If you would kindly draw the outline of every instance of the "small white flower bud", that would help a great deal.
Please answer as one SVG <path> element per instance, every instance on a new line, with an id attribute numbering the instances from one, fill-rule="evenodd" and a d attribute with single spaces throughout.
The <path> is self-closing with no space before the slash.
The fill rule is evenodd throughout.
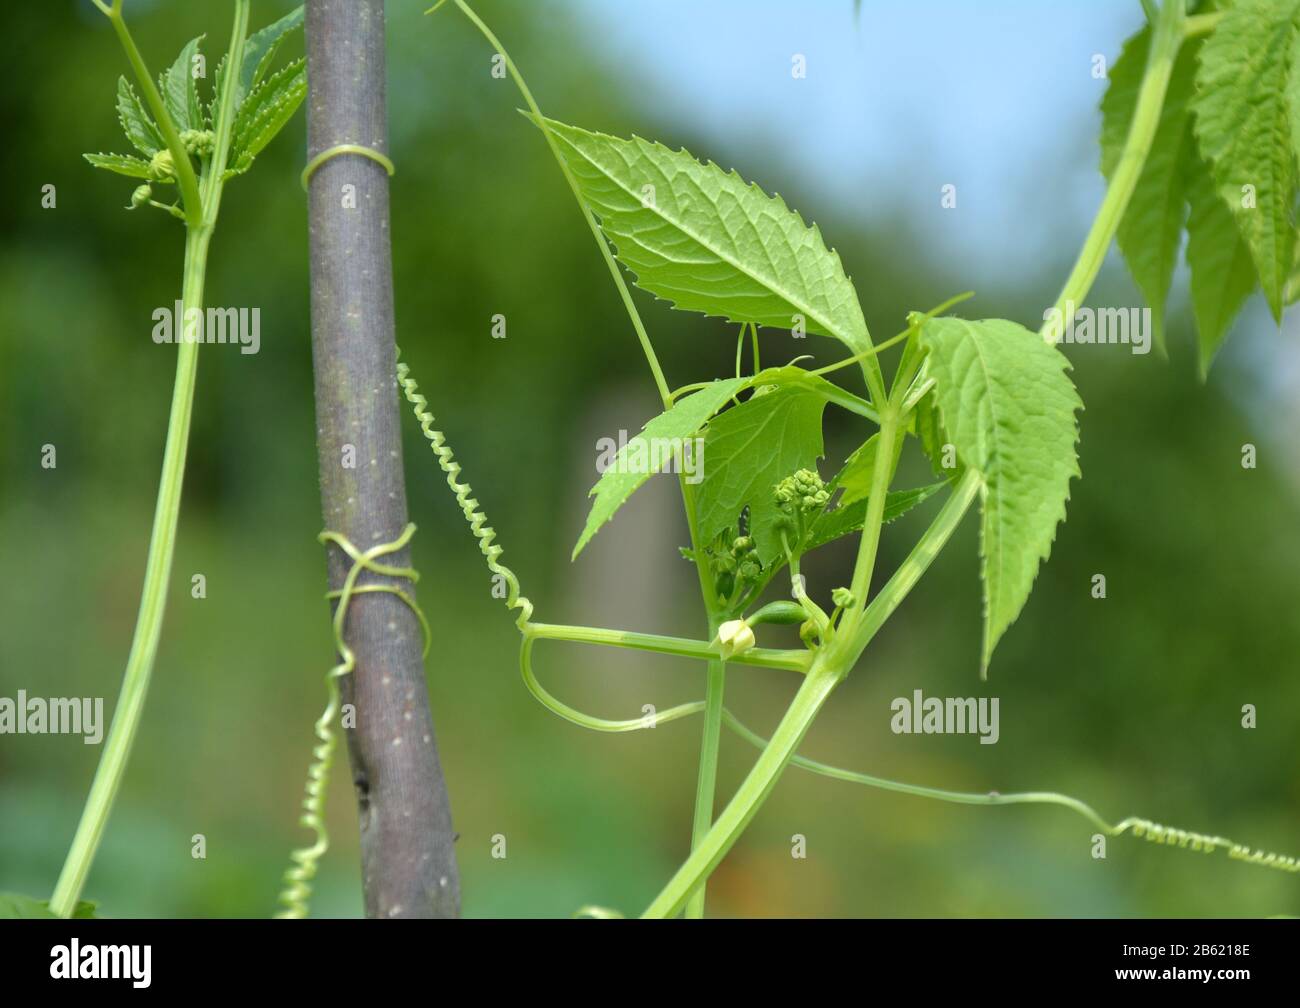
<path id="1" fill-rule="evenodd" d="M 720 648 L 721 657 L 725 659 L 753 648 L 756 642 L 753 630 L 744 620 L 734 620 L 723 623 L 719 628 L 717 638 Z"/>

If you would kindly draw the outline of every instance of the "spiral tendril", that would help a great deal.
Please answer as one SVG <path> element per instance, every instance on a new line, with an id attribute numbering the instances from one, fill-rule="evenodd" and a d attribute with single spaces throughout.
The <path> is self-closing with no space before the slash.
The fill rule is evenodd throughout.
<path id="1" fill-rule="evenodd" d="M 516 625 L 525 634 L 533 612 L 533 604 L 522 594 L 517 576 L 510 568 L 498 562 L 504 548 L 494 543 L 496 532 L 487 522 L 487 517 L 474 497 L 471 486 L 459 479 L 461 468 L 441 431 L 434 428 L 435 417 L 428 409 L 428 401 L 419 391 L 418 383 L 410 375 L 409 367 L 399 359 L 397 366 L 397 379 L 405 397 L 446 478 L 447 484 L 452 491 L 485 560 L 489 571 L 503 580 L 507 589 L 505 603 L 508 610 L 519 609 Z"/>
<path id="2" fill-rule="evenodd" d="M 1229 858 L 1247 863 L 1293 873 L 1300 872 L 1300 859 L 1242 845 L 1223 837 L 1206 835 L 1171 827 L 1135 817 L 1125 820 L 1116 827 L 1113 835 L 1118 835 L 1129 829 L 1134 836 L 1155 843 L 1169 845 L 1207 853 L 1211 853 L 1221 848 L 1227 848 Z"/>
<path id="3" fill-rule="evenodd" d="M 412 595 L 399 587 L 385 584 L 356 584 L 363 571 L 417 582 L 419 575 L 413 567 L 399 567 L 379 562 L 377 558 L 400 550 L 408 544 L 417 528 L 410 523 L 397 538 L 362 551 L 340 533 L 325 530 L 317 538 L 324 545 L 334 544 L 353 560 L 340 589 L 326 593 L 326 600 L 338 600 L 332 623 L 335 645 L 341 660 L 326 673 L 327 705 L 314 727 L 317 742 L 313 747 L 299 824 L 315 833 L 315 843 L 291 852 L 292 866 L 284 873 L 284 886 L 278 898 L 284 909 L 275 915 L 277 919 L 302 919 L 308 915 L 313 880 L 320 860 L 329 849 L 329 838 L 324 819 L 324 809 L 330 771 L 337 742 L 333 725 L 340 712 L 339 679 L 355 671 L 355 655 L 343 636 L 349 604 L 355 595 L 372 592 L 393 593 L 410 607 L 420 621 L 424 635 L 424 654 L 428 652 L 430 636 L 427 620 Z"/>
<path id="4" fill-rule="evenodd" d="M 954 803 L 983 805 L 1054 804 L 1071 809 L 1109 836 L 1117 837 L 1126 833 L 1149 842 L 1207 853 L 1226 848 L 1231 859 L 1293 873 L 1300 872 L 1300 859 L 1250 848 L 1223 837 L 1198 833 L 1160 824 L 1138 817 L 1130 817 L 1115 825 L 1109 824 L 1083 801 L 1054 792 L 1003 793 L 991 792 L 956 792 L 903 783 L 840 768 L 795 755 L 790 764 L 820 775 L 876 788 Z M 768 741 L 741 723 L 729 710 L 723 709 L 723 720 L 735 733 L 761 749 L 766 747 Z"/>

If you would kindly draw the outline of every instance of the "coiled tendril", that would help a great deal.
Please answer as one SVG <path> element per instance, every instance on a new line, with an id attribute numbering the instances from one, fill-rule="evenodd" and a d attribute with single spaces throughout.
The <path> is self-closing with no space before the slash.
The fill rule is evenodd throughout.
<path id="1" fill-rule="evenodd" d="M 384 592 L 396 595 L 410 607 L 420 621 L 424 636 L 424 655 L 429 651 L 430 635 L 427 620 L 412 595 L 400 587 L 384 584 L 357 584 L 360 574 L 365 571 L 416 582 L 420 576 L 413 567 L 399 567 L 379 562 L 377 558 L 400 550 L 408 544 L 416 529 L 412 522 L 392 542 L 380 543 L 362 552 L 341 533 L 325 530 L 317 538 L 323 545 L 334 544 L 354 561 L 340 589 L 328 592 L 325 598 L 338 601 L 332 622 L 336 648 L 341 660 L 326 673 L 328 700 L 324 711 L 315 724 L 317 743 L 312 750 L 312 762 L 309 766 L 300 824 L 314 832 L 317 839 L 312 845 L 292 851 L 289 859 L 294 863 L 285 873 L 279 902 L 286 908 L 275 915 L 281 919 L 302 919 L 308 914 L 312 880 L 316 874 L 319 862 L 328 849 L 329 841 L 323 815 L 329 775 L 337 740 L 333 725 L 340 711 L 339 679 L 355 670 L 355 655 L 343 636 L 349 604 L 355 595 L 371 592 Z"/>
<path id="2" fill-rule="evenodd" d="M 533 612 L 533 605 L 521 592 L 517 577 L 511 569 L 497 561 L 504 549 L 494 543 L 496 532 L 487 522 L 487 517 L 474 497 L 471 486 L 459 480 L 461 468 L 441 431 L 434 428 L 435 417 L 428 410 L 428 401 L 419 391 L 418 383 L 410 376 L 408 365 L 399 360 L 396 366 L 399 385 L 432 449 L 473 535 L 477 538 L 480 550 L 490 571 L 501 578 L 507 587 L 506 605 L 508 609 L 519 609 L 516 626 L 525 634 Z"/>
<path id="3" fill-rule="evenodd" d="M 1201 852 L 1211 853 L 1221 848 L 1228 848 L 1228 858 L 1292 873 L 1300 872 L 1300 860 L 1295 858 L 1238 844 L 1226 838 L 1187 831 L 1134 817 L 1123 821 L 1115 828 L 1114 835 L 1118 835 L 1128 829 L 1135 836 L 1156 843 L 1175 846 Z"/>

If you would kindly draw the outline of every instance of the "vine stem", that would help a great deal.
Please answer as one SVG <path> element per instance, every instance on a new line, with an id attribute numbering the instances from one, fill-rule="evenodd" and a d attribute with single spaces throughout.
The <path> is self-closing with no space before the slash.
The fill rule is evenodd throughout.
<path id="1" fill-rule="evenodd" d="M 715 660 L 708 663 L 704 716 L 692 825 L 691 852 L 701 847 L 713 824 L 713 814 L 716 797 L 716 783 L 724 705 L 725 679 L 725 662 Z M 685 917 L 689 919 L 703 919 L 707 886 L 702 882 L 691 894 L 685 909 Z M 716 632 L 716 626 L 711 626 L 712 632 Z"/>
<path id="2" fill-rule="evenodd" d="M 542 132 L 548 146 L 574 196 L 597 243 L 630 318 L 665 408 L 671 407 L 670 391 L 649 336 L 636 310 L 629 291 L 620 273 L 619 268 L 598 225 L 562 155 L 531 92 L 499 39 L 464 0 L 454 0 L 456 5 L 501 56 L 536 124 Z M 447 0 L 439 0 L 426 14 L 434 13 Z"/>
<path id="3" fill-rule="evenodd" d="M 199 344 L 180 342 L 162 470 L 137 621 L 119 697 L 104 747 L 81 818 L 50 902 L 50 910 L 60 917 L 69 917 L 73 912 L 100 842 L 137 734 L 159 641 L 174 550 L 197 371 Z M 210 229 L 201 227 L 187 233 L 182 300 L 183 310 L 201 306 Z"/>
<path id="4" fill-rule="evenodd" d="M 1138 182 L 1155 136 L 1175 59 L 1185 36 L 1184 0 L 1165 0 L 1154 25 L 1154 36 L 1126 141 L 1090 230 L 1054 307 L 1052 317 L 1063 318 L 1069 303 L 1076 305 L 1085 298 L 1099 271 Z M 1046 334 L 1052 323 L 1050 318 L 1040 331 Z"/>
<path id="5" fill-rule="evenodd" d="M 710 661 L 718 660 L 718 650 L 710 643 L 691 639 L 656 634 L 591 627 L 529 622 L 524 630 L 528 637 L 617 647 Z M 755 648 L 732 656 L 730 660 L 735 663 L 799 672 L 803 672 L 807 665 L 807 652 L 803 650 L 784 650 Z"/>
<path id="6" fill-rule="evenodd" d="M 723 811 L 672 878 L 643 914 L 644 918 L 667 918 L 677 915 L 742 833 L 770 793 L 825 701 L 842 677 L 837 669 L 819 657 L 814 663 L 764 750 L 745 779 Z"/>
<path id="7" fill-rule="evenodd" d="M 173 153 L 179 183 L 185 196 L 186 230 L 180 317 L 174 321 L 179 348 L 159 487 L 137 620 L 117 705 L 82 814 L 50 901 L 51 912 L 62 918 L 73 914 L 105 829 L 128 762 L 141 719 L 159 643 L 174 553 L 198 366 L 199 343 L 184 341 L 184 320 L 190 309 L 202 309 L 208 253 L 222 188 L 221 177 L 228 153 L 237 73 L 226 73 L 219 101 L 219 128 L 208 177 L 200 185 L 147 69 L 120 14 L 120 3 L 115 3 L 107 12 Z M 249 0 L 237 0 L 228 59 L 233 67 L 240 66 L 249 15 Z"/>

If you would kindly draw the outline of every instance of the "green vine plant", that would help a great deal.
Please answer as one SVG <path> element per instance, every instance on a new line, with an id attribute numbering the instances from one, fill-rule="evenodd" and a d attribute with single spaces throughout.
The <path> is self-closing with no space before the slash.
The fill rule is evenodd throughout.
<path id="1" fill-rule="evenodd" d="M 1202 370 L 1207 368 L 1236 313 L 1258 282 L 1276 315 L 1297 296 L 1295 205 L 1300 120 L 1299 0 L 1242 0 L 1225 6 L 1144 3 L 1148 24 L 1124 46 L 1103 104 L 1102 165 L 1109 187 L 1072 270 L 1040 331 L 1003 319 L 966 320 L 946 314 L 968 294 L 910 316 L 897 336 L 874 343 L 838 255 L 778 197 L 681 149 L 592 132 L 546 118 L 501 42 L 465 0 L 451 0 L 504 62 L 600 248 L 664 405 L 600 476 L 574 558 L 651 474 L 677 465 L 690 543 L 682 552 L 696 567 L 708 636 L 702 639 L 536 622 L 512 572 L 500 563 L 501 548 L 404 364 L 399 381 L 494 574 L 504 576 L 522 637 L 520 663 L 525 685 L 546 708 L 581 727 L 608 732 L 634 731 L 701 712 L 704 721 L 690 854 L 644 912 L 645 917 L 703 916 L 706 880 L 758 811 L 787 766 L 885 790 L 967 805 L 1050 804 L 1071 809 L 1100 831 L 1297 873 L 1297 859 L 1135 817 L 1112 824 L 1078 799 L 1054 793 L 961 793 L 896 782 L 807 760 L 797 750 L 820 710 L 978 501 L 984 611 L 980 674 L 986 676 L 998 642 L 1020 613 L 1062 520 L 1077 465 L 1079 399 L 1054 321 L 1084 301 L 1114 238 L 1156 316 L 1163 348 L 1163 310 L 1185 219 Z M 547 693 L 533 669 L 533 646 L 545 639 L 696 658 L 706 664 L 705 698 L 644 718 L 616 720 L 585 713 Z M 638 286 L 679 309 L 716 317 L 740 326 L 735 375 L 670 388 L 622 271 Z M 797 689 L 773 735 L 764 740 L 723 705 L 727 666 L 736 664 L 788 670 Z M 816 334 L 840 343 L 848 356 L 827 368 L 759 367 L 758 327 Z M 872 594 L 882 529 L 891 520 L 941 494 L 944 502 L 899 567 Z M 838 407 L 876 428 L 828 481 L 819 474 L 826 406 Z M 758 748 L 759 756 L 731 799 L 714 815 L 717 759 L 724 726 Z M 822 546 L 854 548 L 857 558 L 849 586 L 808 587 L 799 571 L 803 555 Z M 894 488 L 900 455 L 911 444 L 928 457 L 937 481 L 920 487 Z M 680 475 L 686 448 L 656 455 L 655 445 L 685 445 L 698 438 L 709 464 L 698 486 Z M 761 627 L 797 622 L 802 649 L 759 647 Z M 789 598 L 764 599 L 785 573 Z M 859 373 L 859 392 L 826 377 Z M 754 346 L 750 374 L 739 366 L 746 339 Z M 618 912 L 589 906 L 583 916 L 619 916 Z M 888 373 L 880 353 L 898 349 Z"/>
<path id="2" fill-rule="evenodd" d="M 249 35 L 250 0 L 235 0 L 229 47 L 214 71 L 210 95 L 198 83 L 207 76 L 199 36 L 186 44 L 169 67 L 155 81 L 125 22 L 122 0 L 91 0 L 108 19 L 122 47 L 136 83 L 118 78 L 117 111 L 124 137 L 136 153 L 86 153 L 89 164 L 139 181 L 127 200 L 127 209 L 154 207 L 181 221 L 185 230 L 181 299 L 182 317 L 177 319 L 177 364 L 158 493 L 137 620 L 119 697 L 87 801 L 50 901 L 9 894 L 0 897 L 0 916 L 85 916 L 94 907 L 79 899 L 119 788 L 141 719 L 160 637 L 173 558 L 196 379 L 200 343 L 181 338 L 183 322 L 192 311 L 202 311 L 207 259 L 226 182 L 248 171 L 257 157 L 295 113 L 306 93 L 305 62 L 298 58 L 273 71 L 279 48 L 288 35 L 303 25 L 302 7 Z"/>
<path id="3" fill-rule="evenodd" d="M 703 727 L 689 854 L 643 915 L 703 917 L 707 881 L 790 765 L 840 780 L 941 801 L 980 805 L 1047 804 L 1068 808 L 1109 837 L 1127 836 L 1294 873 L 1300 860 L 1133 816 L 1113 825 L 1081 800 L 1050 792 L 964 793 L 892 781 L 811 761 L 797 752 L 815 718 L 978 501 L 984 607 L 981 676 L 1027 600 L 1077 477 L 1078 397 L 1059 347 L 1060 321 L 1085 300 L 1114 239 L 1155 316 L 1158 346 L 1164 347 L 1164 308 L 1184 228 L 1201 367 L 1205 373 L 1244 301 L 1259 286 L 1275 316 L 1300 297 L 1295 206 L 1300 177 L 1300 0 L 1242 0 L 1221 4 L 1144 0 L 1148 24 L 1125 44 L 1103 102 L 1102 161 L 1107 191 L 1061 293 L 1038 332 L 1011 320 L 954 317 L 965 293 L 909 317 L 897 335 L 875 343 L 837 253 L 779 198 L 680 149 L 583 130 L 545 117 L 501 43 L 465 0 L 452 0 L 504 62 L 599 247 L 664 407 L 620 452 L 590 492 L 594 503 L 572 555 L 576 556 L 654 472 L 677 468 L 690 542 L 682 551 L 697 571 L 706 632 L 702 638 L 538 622 L 407 365 L 395 361 L 396 378 L 493 575 L 503 580 L 521 637 L 520 668 L 526 687 L 548 710 L 586 729 L 623 733 L 702 713 Z M 156 207 L 185 226 L 182 307 L 201 309 L 208 254 L 225 183 L 244 172 L 294 113 L 306 93 L 305 68 L 300 59 L 272 72 L 280 44 L 302 24 L 302 8 L 249 36 L 249 0 L 235 0 L 231 40 L 205 103 L 194 70 L 202 39 L 191 40 L 156 83 L 124 22 L 121 0 L 91 0 L 109 18 L 136 81 L 118 81 L 118 118 L 135 154 L 87 154 L 90 164 L 136 180 L 127 208 Z M 198 343 L 178 340 L 176 376 L 140 608 L 118 703 L 79 825 L 50 901 L 0 893 L 0 916 L 88 916 L 95 909 L 80 896 L 127 764 L 155 661 L 172 563 L 197 369 Z M 705 666 L 704 698 L 650 716 L 618 721 L 586 713 L 549 694 L 534 672 L 536 642 L 561 641 L 695 658 Z M 334 634 L 341 661 L 328 672 L 329 704 L 318 722 L 302 820 L 316 840 L 292 855 L 281 916 L 306 916 L 312 877 L 327 845 L 320 809 L 334 744 L 338 681 L 353 665 L 343 632 L 348 600 L 360 591 L 391 590 L 419 611 L 407 590 L 357 583 L 363 570 L 415 581 L 415 570 L 382 562 L 411 536 L 410 526 L 397 540 L 361 550 L 331 532 L 322 534 L 354 561 L 335 609 Z M 623 270 L 643 289 L 681 309 L 739 326 L 735 374 L 671 388 L 634 302 Z M 771 737 L 764 740 L 723 705 L 728 665 L 771 668 L 791 674 L 795 694 Z M 814 334 L 842 345 L 845 358 L 826 367 L 759 366 L 758 328 Z M 927 529 L 873 594 L 883 526 L 936 497 L 943 498 Z M 830 405 L 875 428 L 828 480 L 821 475 L 823 415 Z M 715 815 L 718 754 L 725 727 L 760 753 L 731 799 Z M 849 585 L 807 585 L 800 569 L 804 555 L 818 548 L 853 549 L 856 559 Z M 899 460 L 909 446 L 929 459 L 935 479 L 919 487 L 895 487 Z M 771 624 L 798 624 L 802 648 L 764 648 L 758 638 Z M 710 463 L 698 486 L 681 474 L 688 446 L 698 444 Z M 858 391 L 830 377 L 860 376 Z M 667 458 L 655 451 L 663 442 L 681 446 Z M 584 908 L 587 916 L 619 916 L 615 910 Z M 747 339 L 753 366 L 741 368 Z"/>

